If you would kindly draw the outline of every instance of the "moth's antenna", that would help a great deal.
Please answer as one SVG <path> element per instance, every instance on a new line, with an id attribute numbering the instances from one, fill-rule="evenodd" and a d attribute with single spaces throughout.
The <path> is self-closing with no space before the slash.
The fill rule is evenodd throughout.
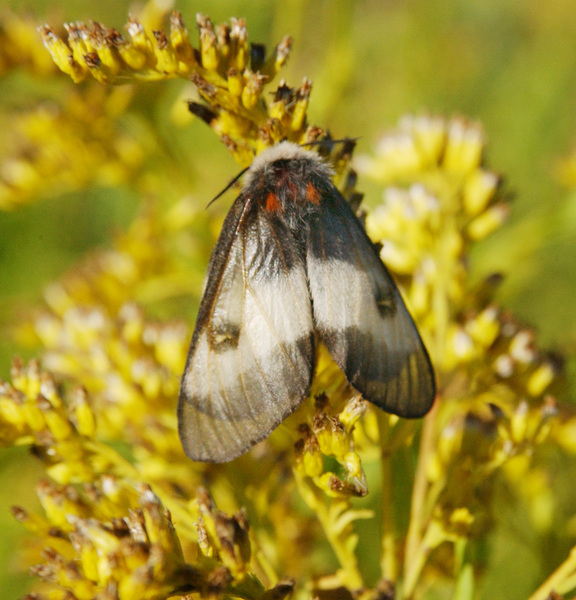
<path id="1" fill-rule="evenodd" d="M 210 207 L 214 202 L 230 189 L 242 176 L 250 167 L 246 167 L 235 176 L 226 187 L 219 192 L 208 204 L 206 207 L 206 209 Z"/>

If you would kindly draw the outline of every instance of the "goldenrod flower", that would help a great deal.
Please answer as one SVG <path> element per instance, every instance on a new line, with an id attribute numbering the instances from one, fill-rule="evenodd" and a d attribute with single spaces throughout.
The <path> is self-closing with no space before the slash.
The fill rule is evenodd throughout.
<path id="1" fill-rule="evenodd" d="M 422 427 L 371 408 L 349 385 L 324 348 L 319 348 L 312 395 L 270 438 L 230 465 L 196 465 L 184 457 L 176 431 L 176 400 L 190 335 L 187 325 L 166 320 L 163 302 L 199 297 L 204 264 L 220 221 L 197 208 L 172 176 L 179 165 L 156 167 L 154 127 L 125 118 L 138 87 L 99 85 L 181 78 L 194 83 L 201 101 L 188 102 L 191 112 L 209 125 L 240 165 L 248 165 L 262 149 L 286 139 L 299 143 L 318 142 L 314 148 L 334 165 L 334 181 L 356 210 L 361 199 L 351 165 L 354 141 L 336 142 L 306 119 L 312 84 L 306 77 L 297 88 L 275 79 L 288 57 L 293 42 L 288 35 L 270 52 L 250 42 L 243 18 L 215 26 L 207 16 L 197 15 L 198 39 L 194 43 L 179 13 L 173 12 L 168 29 L 162 29 L 159 3 L 148 3 L 140 18 L 130 18 L 123 32 L 95 23 L 66 24 L 66 40 L 49 25 L 39 31 L 57 66 L 75 81 L 94 79 L 86 89 L 67 93 L 60 104 L 22 113 L 12 124 L 20 142 L 5 150 L 0 177 L 0 208 L 13 208 L 44 193 L 81 189 L 90 184 L 129 184 L 148 200 L 127 230 L 115 236 L 109 249 L 98 252 L 45 289 L 43 309 L 15 329 L 20 341 L 41 350 L 41 362 L 14 361 L 11 383 L 0 383 L 0 445 L 32 447 L 47 475 L 36 490 L 42 509 L 38 515 L 20 506 L 13 513 L 37 538 L 34 572 L 43 582 L 38 599 L 212 597 L 281 600 L 294 590 L 301 597 L 419 598 L 472 578 L 475 565 L 465 549 L 490 532 L 493 504 L 488 500 L 497 476 L 515 489 L 538 532 L 550 532 L 555 506 L 545 470 L 533 460 L 540 448 L 576 454 L 576 419 L 553 397 L 560 363 L 537 348 L 534 333 L 503 310 L 494 299 L 499 275 L 472 285 L 467 265 L 471 247 L 503 224 L 510 209 L 498 175 L 484 166 L 485 140 L 480 126 L 459 118 L 409 116 L 382 138 L 372 155 L 355 158 L 354 168 L 381 188 L 381 197 L 365 215 L 367 231 L 400 284 L 437 366 L 439 398 Z M 10 54 L 10 44 L 27 39 L 13 18 L 0 35 L 0 66 L 9 69 L 16 54 L 31 67 L 41 61 L 34 48 Z M 546 593 L 570 582 L 576 571 L 572 553 L 551 580 Z M 360 552 L 380 555 L 380 583 L 368 580 Z M 381 526 L 380 547 L 357 533 L 359 519 Z M 411 476 L 414 467 L 413 496 L 403 490 L 401 504 L 393 485 Z M 381 520 L 362 498 L 379 488 Z"/>

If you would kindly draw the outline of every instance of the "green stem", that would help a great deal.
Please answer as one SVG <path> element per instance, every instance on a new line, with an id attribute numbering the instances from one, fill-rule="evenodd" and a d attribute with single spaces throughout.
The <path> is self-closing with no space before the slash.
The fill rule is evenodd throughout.
<path id="1" fill-rule="evenodd" d="M 412 494 L 410 520 L 407 537 L 404 564 L 405 577 L 403 591 L 404 598 L 411 598 L 421 571 L 425 563 L 425 558 L 427 554 L 422 546 L 422 535 L 426 518 L 425 509 L 425 504 L 428 487 L 427 472 L 428 461 L 433 451 L 435 424 L 437 412 L 437 405 L 436 403 L 425 419 L 422 434 L 418 461 Z"/>
<path id="2" fill-rule="evenodd" d="M 364 582 L 358 567 L 357 558 L 347 543 L 350 535 L 338 533 L 333 517 L 334 512 L 330 510 L 327 497 L 323 494 L 294 469 L 295 479 L 300 495 L 305 502 L 315 513 L 323 529 L 324 533 L 336 556 L 341 568 L 342 584 L 352 590 L 358 590 L 364 587 Z"/>
<path id="3" fill-rule="evenodd" d="M 563 584 L 565 584 L 569 577 L 573 576 L 576 569 L 576 547 L 573 547 L 568 557 L 532 595 L 528 600 L 545 600 L 550 597 L 551 592 L 556 591 L 562 593 L 570 589 L 562 590 Z"/>
<path id="4" fill-rule="evenodd" d="M 377 415 L 378 421 L 381 456 L 381 555 L 380 565 L 382 578 L 387 581 L 395 583 L 398 576 L 398 567 L 396 555 L 396 541 L 394 527 L 393 508 L 394 510 L 392 483 L 391 453 L 389 448 L 390 434 L 390 427 L 389 416 L 379 410 Z"/>

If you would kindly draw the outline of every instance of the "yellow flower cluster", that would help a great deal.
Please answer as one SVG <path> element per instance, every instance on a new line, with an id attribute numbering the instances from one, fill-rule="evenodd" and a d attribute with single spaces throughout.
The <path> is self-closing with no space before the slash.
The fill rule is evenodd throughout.
<path id="1" fill-rule="evenodd" d="M 449 121 L 436 117 L 404 117 L 397 129 L 380 139 L 375 157 L 359 157 L 356 168 L 382 185 L 383 202 L 367 215 L 366 226 L 371 237 L 382 244 L 381 257 L 402 282 L 410 308 L 419 321 L 437 370 L 439 397 L 436 408 L 426 420 L 421 449 L 417 485 L 421 485 L 422 501 L 413 512 L 404 565 L 405 585 L 410 596 L 435 548 L 446 542 L 470 539 L 475 525 L 474 512 L 479 522 L 486 508 L 478 504 L 474 490 L 491 487 L 491 477 L 498 469 L 516 482 L 523 477 L 526 482 L 535 472 L 530 463 L 536 448 L 551 440 L 557 413 L 554 401 L 546 395 L 558 372 L 558 362 L 536 350 L 533 332 L 521 326 L 494 303 L 494 294 L 501 277 L 496 275 L 471 288 L 469 281 L 467 258 L 471 244 L 487 236 L 503 223 L 509 208 L 499 192 L 499 176 L 483 168 L 484 140 L 480 128 L 461 119 Z M 535 487 L 523 489 L 534 497 Z"/>
<path id="2" fill-rule="evenodd" d="M 198 13 L 199 47 L 193 47 L 181 15 L 174 11 L 170 20 L 170 31 L 150 30 L 134 17 L 126 24 L 126 35 L 97 23 L 75 23 L 66 25 L 68 35 L 66 43 L 48 25 L 40 28 L 44 43 L 59 68 L 77 82 L 90 76 L 103 83 L 120 83 L 131 79 L 158 80 L 177 77 L 192 79 L 205 103 L 189 102 L 190 111 L 210 124 L 240 164 L 248 165 L 257 152 L 284 139 L 301 142 L 319 138 L 320 130 L 306 127 L 306 113 L 311 86 L 307 79 L 296 91 L 281 82 L 271 99 L 264 92 L 264 87 L 272 81 L 287 60 L 292 44 L 291 38 L 287 35 L 268 57 L 262 45 L 248 43 L 246 24 L 242 18 L 215 27 L 208 17 Z"/>
<path id="3" fill-rule="evenodd" d="M 0 173 L 0 209 L 8 209 L 37 198 L 82 189 L 89 184 L 104 185 L 120 185 L 130 181 L 141 168 L 149 146 L 146 136 L 119 125 L 118 120 L 132 98 L 133 90 L 127 87 L 117 89 L 110 93 L 99 87 L 91 86 L 82 92 L 69 91 L 64 107 L 51 103 L 33 111 L 23 111 L 5 126 L 9 132 L 8 141 L 1 153 L 5 155 Z"/>
<path id="4" fill-rule="evenodd" d="M 147 314 L 167 314 L 157 306 L 184 296 L 198 299 L 205 260 L 218 226 L 181 196 L 171 176 L 178 165 L 137 178 L 154 143 L 149 136 L 116 126 L 134 91 L 120 86 L 112 91 L 67 95 L 63 111 L 28 114 L 19 126 L 35 152 L 19 149 L 1 171 L 0 207 L 12 206 L 48 187 L 64 189 L 99 182 L 130 182 L 149 196 L 149 205 L 112 244 L 46 290 L 44 311 L 18 330 L 21 340 L 43 348 L 43 367 L 55 375 L 41 374 L 37 363 L 14 363 L 11 384 L 0 384 L 0 444 L 32 446 L 51 480 L 39 486 L 43 517 L 19 508 L 14 513 L 46 548 L 34 572 L 46 582 L 38 598 L 159 599 L 180 594 L 265 600 L 282 600 L 294 587 L 283 575 L 298 576 L 297 593 L 332 598 L 351 594 L 366 599 L 393 595 L 397 584 L 404 598 L 420 598 L 439 580 L 469 578 L 474 564 L 465 549 L 490 529 L 490 493 L 496 473 L 510 482 L 526 502 L 538 529 L 548 531 L 555 500 L 546 494 L 546 473 L 532 461 L 539 448 L 552 444 L 576 455 L 576 420 L 552 399 L 558 363 L 537 349 L 533 334 L 500 309 L 494 300 L 498 275 L 471 286 L 467 262 L 470 246 L 502 225 L 508 212 L 497 175 L 483 167 L 485 140 L 479 127 L 462 119 L 407 117 L 381 141 L 372 157 L 358 157 L 355 168 L 382 187 L 382 201 L 366 217 L 366 229 L 399 281 L 437 367 L 439 397 L 420 434 L 418 424 L 387 416 L 366 404 L 348 384 L 325 350 L 320 347 L 312 395 L 270 438 L 230 465 L 195 465 L 184 457 L 176 432 L 176 397 L 191 332 L 183 324 L 148 320 Z M 41 28 L 43 40 L 58 66 L 76 81 L 90 77 L 104 83 L 190 77 L 203 101 L 189 103 L 190 111 L 209 124 L 242 166 L 264 148 L 286 138 L 299 143 L 320 140 L 317 150 L 335 165 L 337 185 L 355 206 L 355 174 L 348 170 L 354 141 L 336 144 L 305 119 L 311 87 L 307 80 L 296 90 L 281 81 L 271 95 L 266 88 L 287 59 L 292 42 L 287 36 L 268 57 L 261 45 L 249 43 L 243 19 L 215 27 L 206 16 L 198 15 L 199 43 L 194 48 L 179 13 L 173 13 L 167 33 L 131 17 L 125 35 L 99 24 L 71 24 L 66 42 L 47 26 Z M 381 512 L 380 583 L 371 588 L 358 555 L 357 520 L 375 518 L 362 502 L 375 463 L 380 464 Z M 416 464 L 413 493 L 399 520 L 395 484 L 410 471 L 406 464 Z M 574 573 L 571 558 L 552 582 L 560 590 Z M 445 566 L 448 552 L 453 575 Z"/>
<path id="5" fill-rule="evenodd" d="M 109 476 L 98 484 L 92 484 L 79 490 L 70 486 L 60 486 L 46 482 L 39 485 L 38 494 L 48 519 L 32 514 L 21 508 L 14 509 L 15 516 L 32 532 L 47 538 L 50 547 L 42 553 L 43 563 L 33 567 L 32 572 L 48 583 L 56 584 L 59 590 L 49 597 L 62 600 L 72 597 L 81 600 L 113 598 L 137 599 L 164 598 L 177 589 L 197 591 L 209 585 L 210 572 L 194 569 L 185 563 L 180 544 L 171 520 L 170 514 L 147 486 L 132 487 Z"/>
<path id="6" fill-rule="evenodd" d="M 36 361 L 27 366 L 15 361 L 12 371 L 12 385 L 0 382 L 0 445 L 32 445 L 45 465 L 47 475 L 53 480 L 40 482 L 37 492 L 45 516 L 32 514 L 22 507 L 14 507 L 14 515 L 47 546 L 40 557 L 42 562 L 31 570 L 51 586 L 50 598 L 65 600 L 72 597 L 79 599 L 133 598 L 162 599 L 175 593 L 230 594 L 259 600 L 269 594 L 281 599 L 291 591 L 291 583 L 283 581 L 268 591 L 258 579 L 247 572 L 251 556 L 251 544 L 245 512 L 230 517 L 216 508 L 207 490 L 199 490 L 197 503 L 188 501 L 194 494 L 191 488 L 190 471 L 185 472 L 177 463 L 182 457 L 173 458 L 173 465 L 164 462 L 154 485 L 157 494 L 142 480 L 154 481 L 155 475 L 146 459 L 141 456 L 130 462 L 108 444 L 99 440 L 97 418 L 85 390 L 76 387 L 63 397 L 52 377 L 40 371 Z M 165 460 L 170 458 L 170 449 L 154 448 L 155 452 Z M 194 560 L 193 564 L 186 562 L 181 543 Z M 180 534 L 175 530 L 170 513 L 175 514 Z M 175 485 L 181 489 L 181 494 L 174 494 Z M 138 442 L 131 441 L 137 455 Z M 187 476 L 178 481 L 178 471 Z"/>

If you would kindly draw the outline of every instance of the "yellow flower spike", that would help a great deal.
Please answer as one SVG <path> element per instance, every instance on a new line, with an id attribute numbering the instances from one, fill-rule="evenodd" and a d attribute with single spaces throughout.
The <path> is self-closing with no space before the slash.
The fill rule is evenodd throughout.
<path id="1" fill-rule="evenodd" d="M 103 475 L 99 482 L 99 490 L 102 495 L 98 502 L 100 505 L 105 499 L 110 507 L 120 507 L 124 513 L 131 507 L 137 505 L 140 495 L 133 485 L 125 480 L 117 476 L 107 475 Z M 115 514 L 110 510 L 110 514 Z"/>
<path id="2" fill-rule="evenodd" d="M 382 153 L 381 159 L 383 168 L 381 170 L 382 174 L 386 179 L 391 177 L 397 173 L 410 173 L 420 170 L 422 166 L 422 158 L 418 152 L 415 142 L 409 135 L 403 132 L 397 134 L 383 139 L 379 145 L 378 152 Z"/>
<path id="3" fill-rule="evenodd" d="M 320 489 L 324 491 L 327 496 L 332 498 L 343 499 L 349 498 L 355 494 L 353 488 L 344 482 L 332 472 L 327 472 L 315 479 L 315 483 Z"/>
<path id="4" fill-rule="evenodd" d="M 475 170 L 470 173 L 465 182 L 462 194 L 464 209 L 468 215 L 473 216 L 477 215 L 484 211 L 490 202 L 494 197 L 500 183 L 499 177 L 494 173 L 481 170 Z"/>
<path id="5" fill-rule="evenodd" d="M 430 296 L 431 292 L 427 278 L 424 275 L 419 269 L 414 274 L 407 296 L 412 315 L 416 318 L 427 314 L 430 303 Z"/>
<path id="6" fill-rule="evenodd" d="M 576 416 L 565 420 L 557 425 L 554 429 L 554 438 L 565 452 L 572 454 L 576 454 Z"/>
<path id="7" fill-rule="evenodd" d="M 184 73 L 188 73 L 195 64 L 194 50 L 190 42 L 188 32 L 181 15 L 178 11 L 173 11 L 170 20 L 170 42 L 176 53 L 177 58 L 181 63 L 180 70 Z"/>
<path id="8" fill-rule="evenodd" d="M 250 51 L 247 39 L 247 31 L 245 18 L 232 18 L 231 21 L 230 42 L 231 46 L 230 61 L 230 66 L 235 68 L 242 73 L 248 65 L 248 60 L 250 55 Z"/>
<path id="9" fill-rule="evenodd" d="M 461 119 L 456 119 L 449 122 L 447 135 L 448 133 L 442 166 L 449 171 L 464 173 L 468 173 L 480 166 L 482 154 L 485 143 L 484 135 L 479 126 L 468 123 Z"/>
<path id="10" fill-rule="evenodd" d="M 558 407 L 555 399 L 551 397 L 546 397 L 540 411 L 538 426 L 533 436 L 534 443 L 537 445 L 541 444 L 548 440 L 548 439 L 556 428 L 556 418 L 558 415 Z"/>
<path id="11" fill-rule="evenodd" d="M 44 412 L 36 401 L 36 400 L 27 400 L 22 407 L 22 414 L 25 419 L 26 423 L 33 433 L 45 432 L 47 427 Z"/>
<path id="12" fill-rule="evenodd" d="M 57 314 L 64 314 L 64 312 L 74 306 L 74 301 L 64 286 L 60 283 L 52 283 L 47 286 L 44 291 L 44 299 L 47 305 Z M 46 337 L 48 348 L 53 344 L 47 341 L 57 339 L 57 331 L 55 319 L 45 315 L 38 321 L 42 323 L 42 329 L 46 330 Z"/>
<path id="13" fill-rule="evenodd" d="M 495 359 L 493 367 L 495 371 L 499 377 L 505 378 L 509 378 L 513 375 L 514 371 L 514 362 L 511 356 L 507 354 L 502 354 Z"/>
<path id="14" fill-rule="evenodd" d="M 202 515 L 198 516 L 196 525 L 197 531 L 197 539 L 199 548 L 203 555 L 208 558 L 213 558 L 216 554 L 216 549 L 212 546 Z"/>
<path id="15" fill-rule="evenodd" d="M 122 582 L 130 583 L 132 586 L 134 583 L 131 576 L 139 569 L 147 566 L 147 563 L 150 556 L 150 550 L 141 543 L 129 543 L 123 548 L 122 555 L 127 577 L 122 577 Z M 124 597 L 124 594 L 119 597 Z"/>
<path id="16" fill-rule="evenodd" d="M 453 263 L 457 263 L 459 256 L 461 256 L 463 248 L 463 240 L 462 236 L 459 232 L 454 231 L 445 233 L 443 249 L 446 253 L 448 258 L 452 259 Z"/>
<path id="17" fill-rule="evenodd" d="M 134 303 L 130 302 L 123 305 L 118 312 L 118 318 L 120 322 L 121 330 L 120 332 L 122 337 L 127 343 L 132 344 L 138 343 L 143 337 L 145 323 L 143 311 Z"/>
<path id="18" fill-rule="evenodd" d="M 68 535 L 61 529 L 55 526 L 45 519 L 35 514 L 31 514 L 21 507 L 11 507 L 12 516 L 21 523 L 26 529 L 40 539 L 45 539 L 49 546 L 59 554 L 69 559 L 74 558 L 75 553 L 71 545 Z"/>
<path id="19" fill-rule="evenodd" d="M 74 417 L 74 422 L 79 433 L 88 438 L 93 438 L 96 432 L 96 422 L 94 413 L 88 401 L 87 393 L 85 389 L 81 387 L 77 387 L 73 392 L 70 399 L 70 409 Z"/>
<path id="20" fill-rule="evenodd" d="M 73 60 L 78 64 L 88 68 L 85 57 L 94 49 L 86 44 L 87 36 L 83 35 L 85 31 L 85 25 L 82 23 L 65 23 L 64 26 L 68 34 L 68 44 L 72 53 Z"/>
<path id="21" fill-rule="evenodd" d="M 58 441 L 66 440 L 72 435 L 73 429 L 70 423 L 64 414 L 59 411 L 55 410 L 49 402 L 40 396 L 37 401 L 39 407 L 43 414 L 47 426 L 50 432 L 54 437 Z"/>
<path id="22" fill-rule="evenodd" d="M 456 421 L 452 421 L 443 427 L 438 439 L 438 445 L 433 457 L 437 460 L 435 476 L 431 480 L 436 481 L 446 476 L 446 466 L 450 464 L 454 459 L 454 457 L 459 455 L 462 445 L 462 441 L 464 433 L 462 422 Z"/>
<path id="23" fill-rule="evenodd" d="M 321 452 L 326 455 L 333 455 L 333 439 L 331 418 L 321 411 L 319 414 L 315 415 L 312 429 L 314 434 L 316 437 Z"/>
<path id="24" fill-rule="evenodd" d="M 518 444 L 525 440 L 529 429 L 529 417 L 530 417 L 528 404 L 522 400 L 515 409 L 510 421 L 510 432 L 512 441 L 516 444 Z"/>
<path id="25" fill-rule="evenodd" d="M 380 256 L 384 263 L 397 272 L 403 274 L 411 273 L 416 268 L 415 255 L 411 248 L 401 247 L 390 240 L 383 246 L 380 252 Z"/>
<path id="26" fill-rule="evenodd" d="M 467 507 L 461 507 L 454 510 L 449 517 L 449 522 L 452 533 L 460 537 L 467 537 L 469 530 L 475 519 Z"/>
<path id="27" fill-rule="evenodd" d="M 40 367 L 38 361 L 32 359 L 26 367 L 20 359 L 14 359 L 11 365 L 11 378 L 15 389 L 22 392 L 26 397 L 35 399 L 40 393 L 41 387 Z"/>
<path id="28" fill-rule="evenodd" d="M 112 528 L 105 527 L 104 524 L 93 518 L 86 518 L 70 517 L 70 521 L 74 526 L 76 531 L 93 545 L 97 549 L 99 557 L 103 557 L 104 560 L 100 562 L 100 567 L 104 566 L 105 556 L 113 553 L 118 549 L 120 542 L 119 538 L 115 535 Z M 100 577 L 104 574 L 100 571 Z M 134 535 L 132 530 L 130 535 Z M 111 567 L 104 567 L 108 569 Z"/>
<path id="29" fill-rule="evenodd" d="M 82 573 L 79 565 L 74 561 L 67 560 L 50 547 L 44 550 L 42 555 L 47 564 L 37 566 L 32 568 L 32 572 L 47 581 L 53 582 L 63 589 L 67 595 L 50 596 L 50 600 L 54 597 L 60 600 L 67 600 L 71 597 L 65 591 L 74 590 L 74 600 L 89 600 L 95 598 L 97 591 L 96 586 L 90 581 L 86 580 Z"/>
<path id="30" fill-rule="evenodd" d="M 130 38 L 131 44 L 137 53 L 131 54 L 131 59 L 135 61 L 136 64 L 141 64 L 140 69 L 142 69 L 145 65 L 154 66 L 155 60 L 154 56 L 153 45 L 145 30 L 145 29 L 138 19 L 129 16 L 126 26 L 126 30 Z"/>
<path id="31" fill-rule="evenodd" d="M 387 199 L 386 204 L 381 204 L 367 214 L 365 223 L 366 227 L 366 231 L 368 235 L 373 242 L 377 242 L 386 238 L 390 225 L 390 221 L 394 215 L 389 214 L 394 210 L 394 203 L 399 209 L 399 205 L 392 200 L 389 199 L 394 196 L 396 190 L 392 189 L 387 189 L 386 191 Z"/>
<path id="32" fill-rule="evenodd" d="M 62 39 L 61 40 L 47 24 L 38 28 L 45 46 L 58 68 L 71 77 L 74 82 L 78 83 L 86 77 L 88 70 L 82 66 L 84 64 L 76 62 L 70 48 Z"/>
<path id="33" fill-rule="evenodd" d="M 154 398 L 160 395 L 162 387 L 163 381 L 160 373 L 154 371 L 155 365 L 153 361 L 147 357 L 145 358 L 135 360 L 132 365 L 131 374 L 131 378 L 133 381 L 141 386 L 144 396 L 148 398 Z"/>
<path id="34" fill-rule="evenodd" d="M 510 343 L 509 351 L 512 358 L 516 361 L 522 364 L 530 364 L 534 362 L 536 358 L 536 353 L 534 341 L 535 337 L 534 332 L 530 330 L 522 330 L 515 334 Z"/>
<path id="35" fill-rule="evenodd" d="M 285 129 L 280 121 L 274 119 L 270 119 L 260 128 L 259 133 L 261 145 L 260 148 L 264 148 L 269 147 L 281 141 L 282 137 L 285 133 Z"/>
<path id="36" fill-rule="evenodd" d="M 303 455 L 302 462 L 302 466 L 303 474 L 309 477 L 318 477 L 322 474 L 323 468 L 323 459 L 319 448 L 312 450 L 306 450 Z"/>
<path id="37" fill-rule="evenodd" d="M 415 116 L 412 115 L 401 118 L 399 125 L 400 129 L 409 132 L 414 138 L 417 147 L 423 158 L 421 166 L 426 167 L 437 164 L 444 149 L 446 138 L 446 124 L 443 118 L 425 115 L 426 116 Z"/>
<path id="38" fill-rule="evenodd" d="M 79 556 L 79 561 L 83 572 L 84 572 L 86 579 L 93 581 L 98 581 L 100 577 L 99 569 L 100 555 L 99 549 L 86 537 L 76 531 L 71 536 Z"/>
<path id="39" fill-rule="evenodd" d="M 46 474 L 56 482 L 62 485 L 68 485 L 82 481 L 89 481 L 95 478 L 95 473 L 86 456 L 82 453 L 78 451 L 78 446 L 74 444 L 69 444 L 62 442 L 53 448 L 57 455 L 62 461 L 55 464 L 46 466 Z M 68 456 L 69 450 L 76 451 L 73 455 Z M 109 467 L 107 463 L 104 468 Z M 61 458 L 66 456 L 65 460 Z"/>
<path id="40" fill-rule="evenodd" d="M 140 491 L 140 497 L 139 502 L 142 508 L 148 540 L 152 544 L 158 544 L 164 551 L 173 555 L 173 559 L 182 562 L 183 560 L 181 547 L 168 511 L 162 505 L 158 497 L 154 494 L 149 486 L 143 485 Z"/>
<path id="41" fill-rule="evenodd" d="M 467 227 L 466 232 L 472 241 L 477 241 L 485 238 L 501 227 L 508 217 L 510 212 L 510 207 L 506 204 L 496 204 L 471 221 Z"/>
<path id="42" fill-rule="evenodd" d="M 323 457 L 316 437 L 308 430 L 303 439 L 298 440 L 295 446 L 296 467 L 303 476 L 312 477 L 318 477 L 322 474 L 323 468 Z"/>
<path id="43" fill-rule="evenodd" d="M 247 78 L 241 94 L 242 103 L 245 108 L 250 109 L 254 107 L 259 102 L 261 93 L 264 85 L 264 77 L 257 73 L 250 73 Z"/>
<path id="44" fill-rule="evenodd" d="M 556 370 L 552 364 L 548 362 L 542 364 L 530 375 L 526 384 L 526 389 L 529 394 L 534 397 L 540 396 L 553 381 L 556 374 Z"/>
<path id="45" fill-rule="evenodd" d="M 84 508 L 81 504 L 79 496 L 75 489 L 69 486 L 58 486 L 43 479 L 37 486 L 37 494 L 49 522 L 67 531 L 71 530 L 70 517 L 84 515 Z"/>
<path id="46" fill-rule="evenodd" d="M 55 408 L 59 408 L 63 407 L 63 403 L 62 399 L 59 394 L 55 383 L 53 378 L 47 373 L 42 373 L 40 376 L 40 382 L 41 382 L 39 394 L 49 402 L 51 406 Z"/>
<path id="47" fill-rule="evenodd" d="M 31 513 L 24 508 L 18 506 L 14 506 L 10 509 L 13 515 L 18 521 L 22 523 L 27 530 L 33 533 L 43 537 L 48 535 L 52 526 L 47 520 L 35 514 Z"/>
<path id="48" fill-rule="evenodd" d="M 173 373 L 179 373 L 182 371 L 188 349 L 190 336 L 188 328 L 184 324 L 178 323 L 174 323 L 162 328 L 154 346 L 154 357 L 159 364 L 165 366 Z"/>
<path id="49" fill-rule="evenodd" d="M 488 348 L 496 339 L 500 332 L 500 324 L 498 320 L 498 309 L 494 306 L 489 306 L 484 310 L 475 318 L 467 322 L 465 328 L 473 340 L 484 348 Z"/>
<path id="50" fill-rule="evenodd" d="M 147 64 L 150 60 L 150 55 L 148 47 L 137 46 L 124 38 L 119 32 L 115 32 L 114 36 L 110 41 L 115 47 L 120 57 L 127 67 L 137 73 L 144 70 Z M 137 35 L 139 30 L 138 25 L 131 25 L 131 28 Z"/>
<path id="51" fill-rule="evenodd" d="M 267 58 L 260 71 L 263 76 L 267 77 L 269 81 L 273 79 L 283 66 L 285 65 L 293 45 L 293 38 L 287 34 L 276 47 L 273 53 Z"/>
<path id="52" fill-rule="evenodd" d="M 218 80 L 217 85 L 212 82 L 198 73 L 194 72 L 191 77 L 192 81 L 197 88 L 199 93 L 206 101 L 211 106 L 220 111 L 218 114 L 221 121 L 225 117 L 230 123 L 235 120 L 239 122 L 238 126 L 241 130 L 252 125 L 248 119 L 246 119 L 238 114 L 238 105 L 237 98 L 233 97 L 225 88 L 225 81 Z M 212 118 L 210 122 L 211 127 L 216 128 Z M 245 119 L 249 123 L 240 125 Z M 238 139 L 242 139 L 241 135 Z"/>
<path id="53" fill-rule="evenodd" d="M 446 346 L 444 350 L 444 355 L 442 358 L 444 369 L 448 370 L 452 368 L 456 365 L 470 361 L 475 355 L 476 351 L 471 336 L 458 325 L 454 324 L 450 324 L 446 333 Z"/>
<path id="54" fill-rule="evenodd" d="M 403 202 L 406 213 L 407 224 L 410 228 L 410 232 L 414 238 L 418 238 L 421 233 L 421 227 L 416 220 L 426 218 L 433 213 L 439 214 L 441 206 L 436 197 L 427 190 L 426 187 L 418 183 L 414 183 L 408 190 L 409 196 L 408 203 Z"/>
<path id="55" fill-rule="evenodd" d="M 345 460 L 344 457 L 349 453 L 351 441 L 346 431 L 344 424 L 337 418 L 331 420 L 332 443 L 331 444 L 334 456 L 340 460 Z"/>
<path id="56" fill-rule="evenodd" d="M 23 409 L 23 402 L 21 397 L 12 390 L 8 390 L 8 386 L 3 386 L 0 382 L 0 446 L 7 447 L 14 444 L 29 431 L 25 413 Z"/>
<path id="57" fill-rule="evenodd" d="M 156 30 L 152 32 L 154 37 L 155 43 L 153 49 L 156 60 L 155 69 L 168 75 L 177 74 L 179 69 L 179 62 L 175 52 L 171 45 L 168 37 L 165 32 Z"/>
<path id="58" fill-rule="evenodd" d="M 361 480 L 365 479 L 365 476 L 362 467 L 360 456 L 355 452 L 349 452 L 344 455 L 343 459 L 343 463 L 346 468 L 348 472 L 349 477 Z"/>
<path id="59" fill-rule="evenodd" d="M 240 98 L 242 95 L 244 87 L 244 78 L 241 72 L 233 68 L 228 70 L 227 77 L 227 82 L 228 90 L 232 96 Z"/>
<path id="60" fill-rule="evenodd" d="M 101 65 L 106 69 L 112 82 L 121 70 L 123 66 L 116 49 L 110 42 L 110 35 L 116 32 L 109 32 L 101 23 L 92 23 L 91 30 L 87 32 L 93 45 Z"/>
<path id="61" fill-rule="evenodd" d="M 220 59 L 220 64 L 228 65 L 229 68 L 233 68 L 231 58 L 232 53 L 231 42 L 231 29 L 229 23 L 222 23 L 217 25 L 216 30 L 217 46 Z"/>
<path id="62" fill-rule="evenodd" d="M 230 517 L 214 507 L 211 497 L 205 489 L 199 489 L 198 497 L 199 512 L 201 516 L 206 536 L 204 546 L 211 546 L 218 554 L 223 563 L 229 570 L 235 580 L 241 581 L 246 577 L 248 565 L 250 561 L 251 549 L 248 531 L 249 526 L 245 513 L 241 511 Z"/>
<path id="63" fill-rule="evenodd" d="M 364 414 L 367 408 L 367 404 L 360 395 L 356 395 L 346 403 L 343 411 L 339 414 L 339 418 L 348 433 L 351 433 L 355 425 Z"/>
<path id="64" fill-rule="evenodd" d="M 308 107 L 312 84 L 307 78 L 304 78 L 303 82 L 297 93 L 297 98 L 292 111 L 292 116 L 290 126 L 291 131 L 296 132 L 301 130 L 306 125 L 306 114 Z"/>
<path id="65" fill-rule="evenodd" d="M 209 17 L 205 16 L 198 12 L 196 19 L 200 34 L 200 54 L 202 67 L 210 71 L 217 71 L 219 63 L 217 48 L 217 38 L 214 29 L 214 27 Z"/>

